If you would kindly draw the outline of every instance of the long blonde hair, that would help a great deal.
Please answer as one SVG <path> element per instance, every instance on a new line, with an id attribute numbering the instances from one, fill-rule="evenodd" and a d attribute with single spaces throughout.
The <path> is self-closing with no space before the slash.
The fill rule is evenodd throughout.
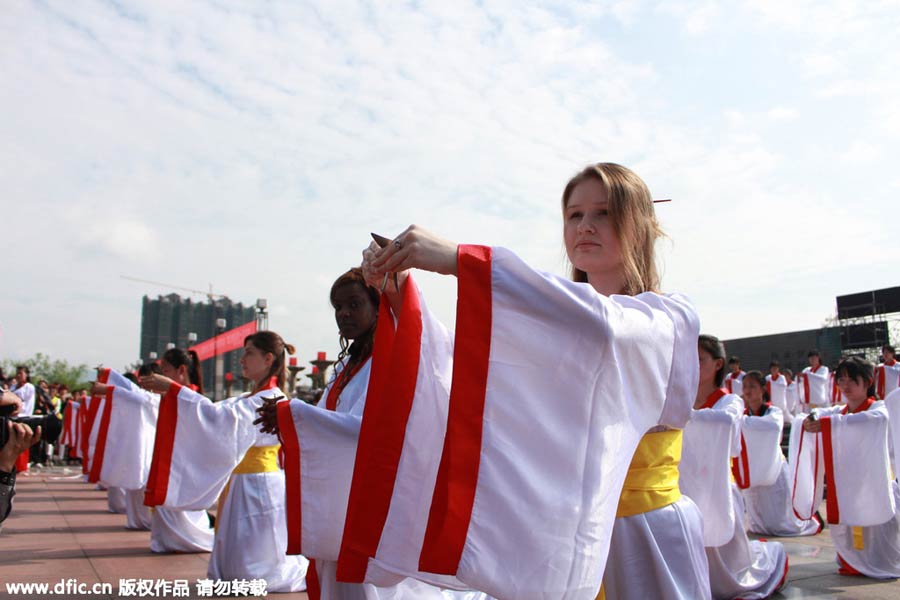
<path id="1" fill-rule="evenodd" d="M 644 181 L 630 169 L 614 163 L 599 163 L 586 167 L 568 182 L 562 195 L 562 207 L 563 213 L 575 188 L 582 182 L 592 179 L 599 181 L 604 187 L 609 204 L 608 211 L 621 249 L 624 274 L 624 294 L 635 295 L 646 291 L 659 292 L 660 282 L 655 256 L 655 241 L 665 235 L 656 218 L 652 197 Z M 588 282 L 587 273 L 571 265 L 571 279 L 578 282 Z"/>

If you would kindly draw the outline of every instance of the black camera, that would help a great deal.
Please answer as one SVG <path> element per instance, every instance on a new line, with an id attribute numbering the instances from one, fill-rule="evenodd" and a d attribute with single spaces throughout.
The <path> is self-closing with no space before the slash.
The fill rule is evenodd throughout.
<path id="1" fill-rule="evenodd" d="M 27 424 L 34 432 L 37 427 L 41 427 L 41 439 L 46 442 L 52 444 L 56 442 L 62 430 L 62 422 L 55 414 L 21 417 L 15 417 L 3 416 L 12 413 L 12 407 L 5 407 L 0 407 L 0 448 L 4 447 L 8 441 L 9 429 L 7 421 L 10 421 Z"/>

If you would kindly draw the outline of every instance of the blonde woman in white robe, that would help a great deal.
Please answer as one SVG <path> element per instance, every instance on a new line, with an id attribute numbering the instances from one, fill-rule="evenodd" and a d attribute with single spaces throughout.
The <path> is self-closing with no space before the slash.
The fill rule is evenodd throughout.
<path id="1" fill-rule="evenodd" d="M 488 284 L 494 315 L 489 366 L 492 378 L 506 366 L 519 376 L 505 374 L 504 385 L 513 384 L 504 404 L 533 417 L 531 398 L 558 374 L 570 374 L 543 403 L 567 414 L 603 402 L 593 415 L 623 411 L 602 424 L 623 435 L 604 438 L 598 424 L 589 418 L 580 422 L 581 427 L 564 434 L 574 447 L 614 448 L 619 442 L 633 458 L 631 468 L 621 465 L 598 481 L 593 478 L 615 452 L 589 457 L 572 486 L 585 492 L 569 504 L 590 503 L 590 523 L 566 522 L 565 531 L 584 529 L 584 539 L 560 539 L 559 531 L 534 518 L 521 532 L 511 525 L 503 530 L 506 535 L 531 541 L 518 543 L 515 569 L 503 555 L 485 550 L 484 561 L 463 557 L 458 567 L 475 586 L 499 597 L 594 597 L 599 587 L 608 598 L 709 598 L 709 593 L 699 511 L 692 501 L 679 493 L 677 472 L 681 453 L 681 428 L 687 423 L 696 382 L 696 337 L 699 325 L 691 304 L 678 295 L 660 295 L 653 245 L 661 234 L 648 188 L 633 171 L 610 162 L 588 166 L 569 181 L 562 195 L 563 236 L 575 283 L 532 269 L 505 249 L 457 245 L 413 225 L 383 248 L 373 245 L 364 252 L 364 268 L 371 284 L 397 272 L 403 290 L 407 269 L 416 268 L 459 277 L 460 287 L 469 286 L 469 264 L 490 262 Z M 540 487 L 548 463 L 556 464 L 556 477 L 570 466 L 549 458 L 559 456 L 546 444 L 542 458 L 531 455 L 526 447 L 556 437 L 556 427 L 535 416 L 529 423 L 531 435 L 520 430 L 516 439 L 504 437 L 506 452 L 521 451 L 506 458 L 522 466 L 524 485 L 509 491 L 515 496 Z M 527 576 L 529 557 L 554 555 L 558 543 L 559 557 L 575 555 L 568 582 Z M 476 485 L 498 499 L 502 483 L 490 479 L 492 449 L 483 451 L 483 466 Z M 563 357 L 547 374 L 529 366 L 557 348 Z M 492 431 L 515 429 L 516 414 L 501 416 L 490 409 Z M 586 390 L 571 374 L 590 375 L 605 367 L 611 369 Z M 507 511 L 497 505 L 495 518 L 511 524 L 521 510 Z M 640 494 L 647 481 L 640 481 L 639 472 L 647 473 L 658 494 Z M 492 501 L 481 499 L 475 509 L 485 516 Z M 558 499 L 535 495 L 535 502 L 550 506 Z M 392 308 L 398 307 L 400 294 L 389 287 Z M 608 363 L 597 366 L 591 359 L 604 355 Z M 571 452 L 567 456 L 573 465 L 583 463 Z M 507 565 L 503 573 L 484 565 Z M 395 561 L 396 557 L 376 557 L 376 562 Z M 535 382 L 524 373 L 534 373 L 543 381 Z M 606 333 L 594 339 L 595 327 Z M 656 392 L 648 392 L 643 385 L 653 385 Z M 484 402 L 493 402 L 489 391 Z M 622 419 L 621 430 L 613 421 Z"/>

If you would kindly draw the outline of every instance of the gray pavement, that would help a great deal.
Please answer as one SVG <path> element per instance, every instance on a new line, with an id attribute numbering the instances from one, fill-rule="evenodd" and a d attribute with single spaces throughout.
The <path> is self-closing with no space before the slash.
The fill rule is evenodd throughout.
<path id="1" fill-rule="evenodd" d="M 6 583 L 45 583 L 56 585 L 73 579 L 80 584 L 110 583 L 114 592 L 110 594 L 76 594 L 64 592 L 51 596 L 56 599 L 70 598 L 113 599 L 128 597 L 120 593 L 120 580 L 173 581 L 178 579 L 190 581 L 189 598 L 201 598 L 195 585 L 196 580 L 205 578 L 208 554 L 154 554 L 149 551 L 149 532 L 124 529 L 125 516 L 107 511 L 106 493 L 82 481 L 80 469 L 55 467 L 19 476 L 13 512 L 0 531 L 0 598 L 42 598 L 42 594 L 8 594 Z M 774 538 L 785 544 L 790 560 L 788 586 L 774 598 L 856 599 L 900 599 L 900 582 L 841 576 L 836 571 L 834 548 L 827 528 L 817 536 L 801 538 Z M 280 600 L 306 600 L 306 593 L 273 595 Z M 173 592 L 155 597 L 175 597 Z"/>

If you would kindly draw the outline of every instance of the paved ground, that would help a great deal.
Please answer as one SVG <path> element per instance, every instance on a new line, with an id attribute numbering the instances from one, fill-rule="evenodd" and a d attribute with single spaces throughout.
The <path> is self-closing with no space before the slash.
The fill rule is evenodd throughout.
<path id="1" fill-rule="evenodd" d="M 190 583 L 190 598 L 200 598 L 194 582 L 206 576 L 207 554 L 154 554 L 149 551 L 149 532 L 124 530 L 124 516 L 107 512 L 106 494 L 83 482 L 78 472 L 54 469 L 19 477 L 13 512 L 0 531 L 0 598 L 40 598 L 40 594 L 8 595 L 5 584 L 24 582 L 56 584 L 72 579 L 89 586 L 100 582 L 112 584 L 113 593 L 89 595 L 66 593 L 55 594 L 52 598 L 78 598 L 107 599 L 127 597 L 119 594 L 119 584 L 122 579 L 165 580 L 187 579 Z M 889 582 L 836 575 L 835 554 L 827 528 L 822 534 L 812 537 L 782 539 L 790 556 L 789 586 L 775 598 L 859 599 L 900 599 L 900 581 Z M 307 598 L 305 593 L 277 594 L 278 600 L 298 600 Z"/>

